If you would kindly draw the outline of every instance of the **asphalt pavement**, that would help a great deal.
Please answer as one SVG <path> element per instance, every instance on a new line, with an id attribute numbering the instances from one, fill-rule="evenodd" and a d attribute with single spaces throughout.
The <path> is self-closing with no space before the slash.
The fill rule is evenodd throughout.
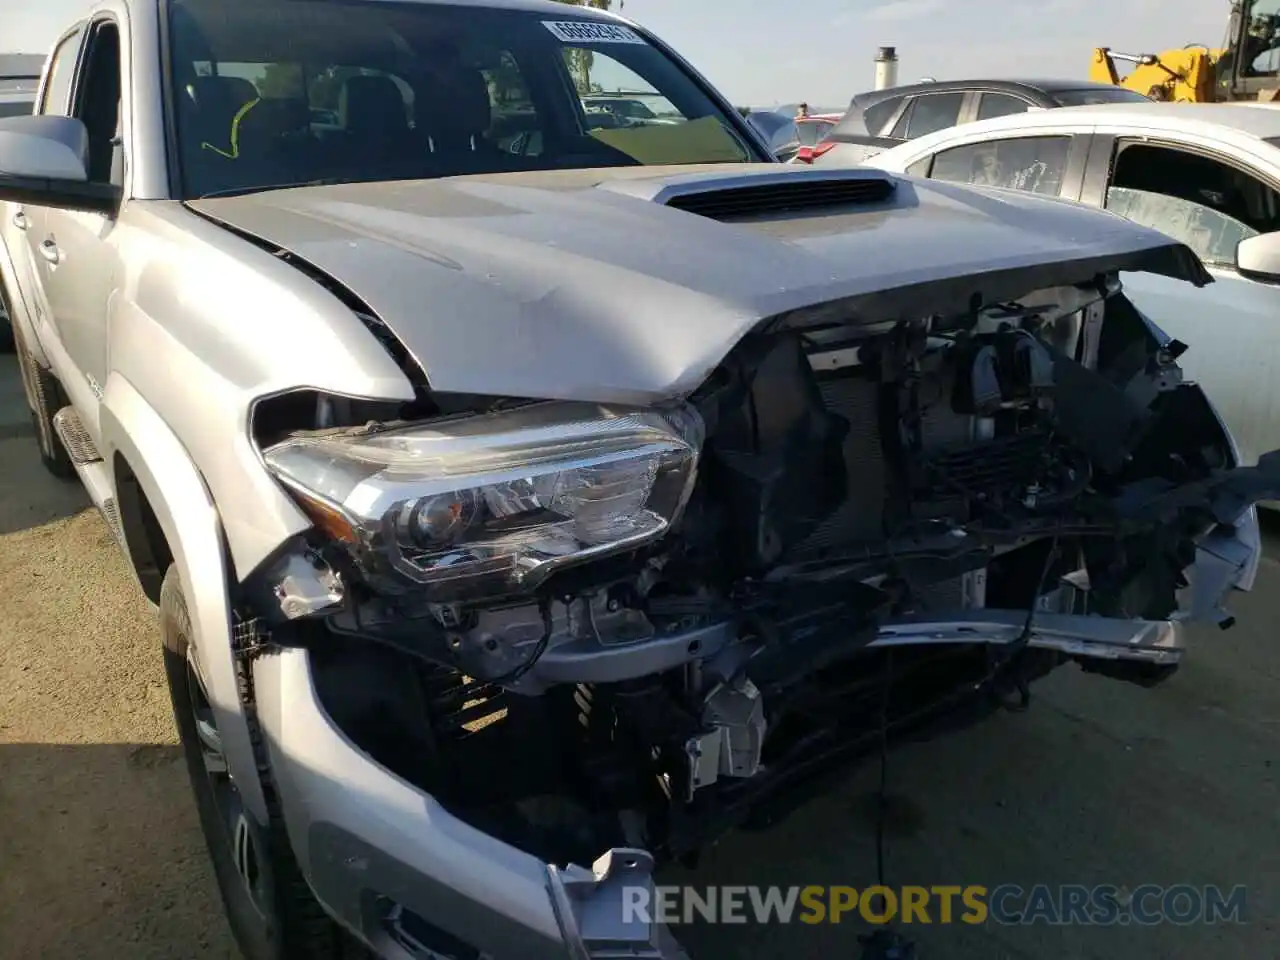
<path id="1" fill-rule="evenodd" d="M 1266 559 L 1255 591 L 1232 604 L 1240 623 L 1230 632 L 1198 631 L 1188 663 L 1169 683 L 1147 691 L 1064 668 L 1035 688 L 1030 710 L 893 754 L 887 776 L 891 798 L 885 867 L 890 885 L 1111 884 L 1132 890 L 1142 884 L 1246 886 L 1245 923 L 1144 925 L 948 924 L 912 925 L 924 960 L 1114 960 L 1118 958 L 1257 958 L 1277 956 L 1280 933 L 1280 660 L 1275 626 L 1280 620 L 1280 562 Z M 220 910 L 176 745 L 154 620 L 103 525 L 78 488 L 43 474 L 28 430 L 11 357 L 0 358 L 0 959 L 198 960 L 236 956 Z M 878 771 L 869 766 L 771 832 L 735 835 L 708 853 L 696 870 L 667 870 L 664 881 L 694 884 L 837 884 L 863 888 L 876 880 L 871 808 Z M 845 919 L 841 924 L 699 927 L 681 934 L 695 958 L 854 960 L 863 926 Z M 1267 551 L 1279 556 L 1280 539 L 1269 533 Z"/>

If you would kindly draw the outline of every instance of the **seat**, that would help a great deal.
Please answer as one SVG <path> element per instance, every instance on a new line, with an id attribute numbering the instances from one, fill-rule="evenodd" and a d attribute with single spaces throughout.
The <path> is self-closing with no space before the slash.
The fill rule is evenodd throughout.
<path id="1" fill-rule="evenodd" d="M 200 76 L 187 83 L 182 121 L 188 128 L 183 131 L 185 138 L 195 143 L 200 150 L 228 154 L 234 152 L 233 136 L 236 119 L 246 105 L 260 99 L 255 85 L 245 78 L 222 76 Z"/>
<path id="2" fill-rule="evenodd" d="M 307 181 L 321 176 L 314 152 L 316 144 L 310 133 L 310 112 L 306 100 L 289 98 L 262 98 L 242 115 L 238 133 L 239 163 L 250 171 L 254 182 L 265 184 L 283 184 Z"/>
<path id="3" fill-rule="evenodd" d="M 513 158 L 485 137 L 492 125 L 491 106 L 487 83 L 480 71 L 454 64 L 435 69 L 428 79 L 429 83 L 415 101 L 415 118 L 418 132 L 428 138 L 428 145 L 434 155 L 459 172 L 494 170 Z"/>
<path id="4" fill-rule="evenodd" d="M 240 126 L 245 116 L 260 99 L 256 87 L 245 78 L 220 76 L 201 76 L 193 79 L 184 86 L 185 96 L 179 98 L 178 115 L 178 132 L 182 143 L 184 175 L 193 189 L 199 192 L 219 191 L 253 185 L 255 173 L 248 163 L 240 161 Z"/>
<path id="5" fill-rule="evenodd" d="M 408 119 L 405 103 L 399 87 L 389 76 L 361 75 L 348 78 L 342 86 L 339 104 L 339 122 L 347 133 L 364 144 L 389 153 L 415 149 L 416 143 Z"/>
<path id="6" fill-rule="evenodd" d="M 310 131 L 310 112 L 306 100 L 289 98 L 262 98 L 248 111 L 243 114 L 240 126 L 241 138 L 245 143 L 275 141 L 290 137 L 306 137 Z"/>

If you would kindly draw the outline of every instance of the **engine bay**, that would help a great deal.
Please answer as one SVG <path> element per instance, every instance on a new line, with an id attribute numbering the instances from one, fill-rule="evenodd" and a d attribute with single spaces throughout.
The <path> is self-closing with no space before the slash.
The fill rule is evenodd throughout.
<path id="1" fill-rule="evenodd" d="M 316 659 L 318 691 L 336 722 L 366 751 L 482 829 L 556 863 L 592 858 L 603 846 L 642 846 L 667 857 L 688 857 L 729 828 L 771 821 L 805 786 L 891 733 L 904 736 L 1025 701 L 1028 683 L 1066 661 L 1141 684 L 1159 682 L 1178 665 L 1159 647 L 1128 659 L 1077 657 L 1084 645 L 1032 643 L 1034 617 L 1091 614 L 1094 624 L 1134 619 L 1149 627 L 1175 618 L 1199 541 L 1250 508 L 1263 465 L 1241 481 L 1229 439 L 1201 391 L 1180 378 L 1177 341 L 1164 343 L 1112 284 L 1039 291 L 1020 302 L 878 325 L 784 317 L 742 341 L 680 410 L 696 414 L 704 440 L 692 489 L 669 533 L 654 542 L 557 569 L 530 595 L 457 603 L 372 589 L 361 565 L 319 541 L 303 544 L 263 574 L 252 607 L 274 642 L 305 643 Z M 985 624 L 939 642 L 889 643 L 886 637 L 917 620 L 962 624 L 967 616 Z M 1008 642 L 990 643 L 994 622 Z"/>

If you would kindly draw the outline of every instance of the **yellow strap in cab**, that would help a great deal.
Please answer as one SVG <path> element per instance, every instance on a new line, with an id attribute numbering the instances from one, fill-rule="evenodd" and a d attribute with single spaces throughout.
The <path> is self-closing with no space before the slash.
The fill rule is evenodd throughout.
<path id="1" fill-rule="evenodd" d="M 207 142 L 201 142 L 201 148 L 210 150 L 228 159 L 239 159 L 239 131 L 240 125 L 245 116 L 257 105 L 261 102 L 261 98 L 257 98 L 246 103 L 238 110 L 232 121 L 230 135 L 230 152 L 223 150 Z"/>

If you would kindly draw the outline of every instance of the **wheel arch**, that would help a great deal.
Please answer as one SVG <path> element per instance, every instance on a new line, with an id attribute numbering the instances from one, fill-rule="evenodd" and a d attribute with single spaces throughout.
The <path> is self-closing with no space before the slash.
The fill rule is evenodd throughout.
<path id="1" fill-rule="evenodd" d="M 165 569 L 161 565 L 168 557 L 177 567 L 191 620 L 191 637 L 223 742 L 227 761 L 247 807 L 261 823 L 267 823 L 268 814 L 249 727 L 241 701 L 236 656 L 232 646 L 231 586 L 234 578 L 218 512 L 205 481 L 178 438 L 134 386 L 115 372 L 108 377 L 100 413 L 101 451 L 113 465 L 130 558 L 144 591 L 158 600 Z"/>
<path id="2" fill-rule="evenodd" d="M 152 505 L 135 472 L 123 454 L 117 450 L 114 456 L 112 467 L 120 521 L 123 529 L 130 562 L 144 594 L 153 605 L 159 605 L 162 585 L 167 569 L 174 561 L 173 551 Z"/>

